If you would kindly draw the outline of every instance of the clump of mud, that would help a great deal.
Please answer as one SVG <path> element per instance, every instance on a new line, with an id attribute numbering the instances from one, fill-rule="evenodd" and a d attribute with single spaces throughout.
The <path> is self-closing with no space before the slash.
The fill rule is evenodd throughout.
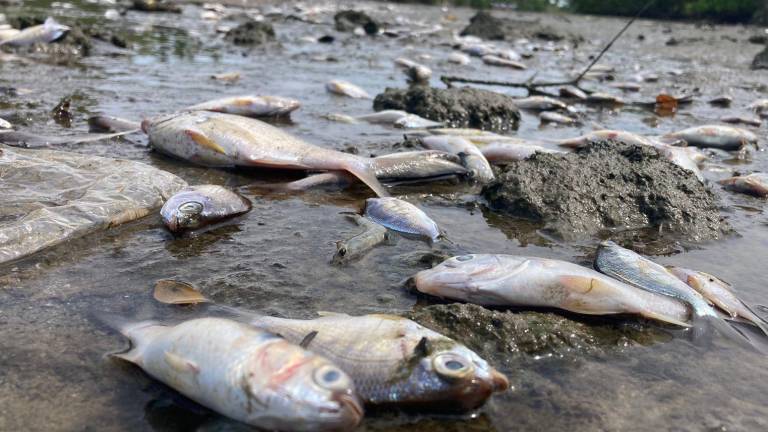
<path id="1" fill-rule="evenodd" d="M 460 341 L 486 358 L 502 358 L 509 359 L 510 355 L 542 356 L 547 355 L 561 356 L 603 352 L 635 345 L 646 345 L 671 340 L 671 334 L 659 328 L 644 326 L 638 322 L 596 318 L 593 323 L 580 322 L 558 314 L 527 311 L 519 312 L 492 310 L 473 304 L 454 303 L 427 306 L 408 313 L 407 317 L 428 328 Z"/>
<path id="2" fill-rule="evenodd" d="M 373 108 L 378 111 L 389 109 L 403 110 L 431 120 L 443 122 L 449 127 L 466 127 L 486 130 L 505 131 L 517 129 L 521 115 L 512 98 L 502 94 L 484 90 L 468 88 L 460 88 L 440 89 L 425 87 L 413 87 L 409 89 L 398 89 L 388 88 L 374 99 Z"/>
<path id="3" fill-rule="evenodd" d="M 177 4 L 171 1 L 161 0 L 134 0 L 131 5 L 130 9 L 145 12 L 160 12 L 181 13 L 182 11 L 181 7 Z"/>
<path id="4" fill-rule="evenodd" d="M 536 38 L 548 41 L 560 41 L 567 37 L 551 27 L 542 26 L 538 23 L 496 18 L 489 13 L 484 11 L 480 11 L 470 19 L 469 25 L 462 30 L 461 36 L 476 36 L 486 40 L 510 40 L 522 37 L 527 37 Z M 582 37 L 567 36 L 579 41 Z"/>
<path id="5" fill-rule="evenodd" d="M 275 33 L 272 24 L 251 20 L 241 24 L 227 32 L 225 39 L 237 45 L 258 45 L 275 39 Z"/>
<path id="6" fill-rule="evenodd" d="M 594 144 L 576 153 L 562 155 L 538 153 L 526 160 L 507 165 L 494 182 L 484 188 L 483 193 L 494 211 L 543 223 L 548 231 L 561 238 L 570 240 L 594 234 L 606 229 L 625 230 L 653 229 L 685 240 L 696 241 L 715 239 L 730 231 L 730 227 L 720 216 L 714 194 L 690 172 L 671 163 L 651 147 L 630 145 L 608 141 Z"/>
<path id="7" fill-rule="evenodd" d="M 335 28 L 338 31 L 346 32 L 353 31 L 359 27 L 363 28 L 367 35 L 374 35 L 378 33 L 380 27 L 378 23 L 363 12 L 351 10 L 345 10 L 339 12 L 334 16 Z"/>
<path id="8" fill-rule="evenodd" d="M 506 36 L 504 29 L 506 25 L 504 21 L 495 17 L 488 13 L 483 11 L 480 11 L 471 18 L 468 26 L 461 31 L 460 36 L 468 36 L 466 35 L 476 36 L 486 40 L 504 40 Z"/>

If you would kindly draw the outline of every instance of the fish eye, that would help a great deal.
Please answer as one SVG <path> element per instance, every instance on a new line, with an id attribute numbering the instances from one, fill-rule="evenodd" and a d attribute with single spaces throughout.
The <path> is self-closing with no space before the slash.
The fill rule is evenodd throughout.
<path id="1" fill-rule="evenodd" d="M 443 377 L 449 379 L 460 379 L 465 377 L 474 371 L 474 366 L 467 360 L 457 355 L 448 353 L 437 355 L 433 360 L 433 365 L 437 373 Z"/>
<path id="2" fill-rule="evenodd" d="M 343 372 L 335 366 L 329 365 L 325 365 L 315 370 L 313 378 L 315 382 L 321 387 L 330 390 L 346 390 L 349 386 L 349 380 Z"/>
<path id="3" fill-rule="evenodd" d="M 456 257 L 456 260 L 463 262 L 468 261 L 473 259 L 473 255 L 462 255 L 464 256 L 460 256 Z"/>
<path id="4" fill-rule="evenodd" d="M 178 211 L 184 214 L 197 214 L 201 213 L 203 209 L 203 205 L 201 203 L 194 201 L 190 201 L 181 204 L 178 208 Z"/>

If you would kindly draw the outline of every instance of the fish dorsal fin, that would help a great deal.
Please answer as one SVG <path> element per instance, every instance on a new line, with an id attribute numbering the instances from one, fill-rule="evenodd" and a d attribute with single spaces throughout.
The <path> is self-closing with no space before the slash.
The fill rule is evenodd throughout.
<path id="1" fill-rule="evenodd" d="M 299 344 L 299 346 L 305 349 L 307 349 L 310 344 L 318 334 L 318 331 L 314 330 L 313 330 L 305 336 Z"/>
<path id="2" fill-rule="evenodd" d="M 335 312 L 325 311 L 317 311 L 317 315 L 321 317 L 338 317 L 349 316 L 348 314 Z"/>
<path id="3" fill-rule="evenodd" d="M 197 375 L 200 371 L 200 368 L 196 363 L 170 351 L 166 351 L 164 354 L 164 360 L 168 366 L 169 366 L 174 370 L 180 373 L 189 374 L 189 373 Z"/>

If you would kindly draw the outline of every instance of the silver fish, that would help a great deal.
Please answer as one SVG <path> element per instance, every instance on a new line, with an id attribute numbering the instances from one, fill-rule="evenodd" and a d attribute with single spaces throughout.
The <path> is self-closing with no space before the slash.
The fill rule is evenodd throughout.
<path id="1" fill-rule="evenodd" d="M 131 340 L 131 350 L 114 355 L 135 364 L 149 374 L 193 400 L 230 418 L 265 429 L 312 431 L 351 430 L 361 421 L 362 409 L 349 376 L 335 365 L 323 358 L 272 334 L 235 321 L 218 318 L 201 318 L 183 322 L 174 326 L 166 326 L 151 322 L 142 322 L 123 326 L 120 332 Z"/>
<path id="2" fill-rule="evenodd" d="M 581 314 L 598 315 L 627 313 L 686 327 L 689 314 L 688 308 L 678 300 L 636 288 L 587 268 L 567 262 L 542 258 L 495 254 L 470 254 L 451 258 L 431 269 L 418 272 L 414 278 L 415 285 L 420 292 L 444 298 L 455 299 L 488 306 L 525 306 L 558 308 Z"/>
<path id="3" fill-rule="evenodd" d="M 524 70 L 528 67 L 519 62 L 507 59 L 494 55 L 482 55 L 482 60 L 485 64 L 495 66 L 507 67 L 520 70 Z"/>
<path id="4" fill-rule="evenodd" d="M 567 86 L 559 89 L 559 93 L 561 97 L 575 98 L 581 100 L 585 100 L 589 97 L 585 92 L 573 86 Z"/>
<path id="5" fill-rule="evenodd" d="M 686 147 L 677 147 L 660 143 L 652 142 L 651 145 L 663 156 L 673 163 L 693 173 L 699 180 L 703 182 L 704 178 L 696 162 L 692 157 L 694 154 Z"/>
<path id="6" fill-rule="evenodd" d="M 669 133 L 661 137 L 663 139 L 684 140 L 689 146 L 717 148 L 723 150 L 737 150 L 749 144 L 757 144 L 758 137 L 753 133 L 744 129 L 729 126 L 713 125 L 705 125 L 685 129 L 677 132 Z"/>
<path id="7" fill-rule="evenodd" d="M 276 96 L 238 96 L 234 97 L 227 97 L 205 102 L 188 107 L 186 110 L 193 111 L 208 111 L 225 113 L 253 117 L 262 117 L 285 116 L 298 109 L 301 105 L 299 101 L 293 99 Z"/>
<path id="8" fill-rule="evenodd" d="M 0 27 L 0 43 L 4 40 L 9 39 L 15 36 L 20 33 L 20 30 L 9 27 L 11 26 L 4 25 Z"/>
<path id="9" fill-rule="evenodd" d="M 368 218 L 381 225 L 389 229 L 397 232 L 426 238 L 432 241 L 437 241 L 441 235 L 440 231 L 436 223 L 423 211 L 414 205 L 398 198 L 389 197 L 383 198 L 370 198 L 366 200 L 364 214 Z"/>
<path id="10" fill-rule="evenodd" d="M 744 124 L 757 127 L 761 126 L 762 122 L 762 119 L 753 117 L 741 116 L 724 116 L 719 119 L 721 122 L 733 124 Z"/>
<path id="11" fill-rule="evenodd" d="M 575 138 L 559 140 L 558 145 L 570 148 L 580 148 L 590 144 L 607 140 L 617 141 L 622 143 L 634 145 L 653 145 L 655 141 L 650 138 L 629 132 L 616 130 L 597 130 Z"/>
<path id="12" fill-rule="evenodd" d="M 470 57 L 464 54 L 456 52 L 450 54 L 447 58 L 448 62 L 457 64 L 462 65 L 466 65 L 470 63 L 471 62 Z"/>
<path id="13" fill-rule="evenodd" d="M 571 117 L 554 112 L 548 111 L 544 111 L 539 114 L 539 117 L 542 123 L 555 123 L 560 124 L 569 125 L 577 123 L 577 120 Z"/>
<path id="14" fill-rule="evenodd" d="M 366 91 L 359 87 L 355 85 L 345 81 L 337 80 L 332 80 L 327 83 L 326 86 L 327 91 L 331 93 L 343 96 L 347 96 L 352 98 L 369 99 L 373 99 Z"/>
<path id="15" fill-rule="evenodd" d="M 407 114 L 394 122 L 393 126 L 400 128 L 412 129 L 419 128 L 432 128 L 439 127 L 443 126 L 443 123 L 427 119 L 414 114 Z"/>
<path id="16" fill-rule="evenodd" d="M 138 131 L 136 130 L 123 131 L 114 133 L 90 133 L 71 135 L 58 135 L 54 136 L 42 135 L 38 135 L 20 131 L 12 130 L 2 130 L 0 133 L 0 143 L 12 146 L 26 148 L 46 147 L 60 145 L 73 145 L 100 141 L 114 138 L 126 135 Z"/>
<path id="17" fill-rule="evenodd" d="M 561 151 L 547 148 L 540 145 L 523 143 L 518 143 L 502 141 L 491 143 L 481 148 L 482 153 L 491 164 L 503 164 L 526 159 L 536 153 L 565 153 Z"/>
<path id="18" fill-rule="evenodd" d="M 471 142 L 459 136 L 443 136 L 437 135 L 419 138 L 423 146 L 430 149 L 443 151 L 461 156 L 464 164 L 472 174 L 473 178 L 482 183 L 487 183 L 491 181 L 495 178 L 493 171 L 490 165 L 478 148 Z"/>
<path id="19" fill-rule="evenodd" d="M 309 144 L 259 120 L 235 115 L 206 112 L 186 112 L 143 121 L 142 127 L 149 136 L 151 145 L 159 151 L 197 164 L 216 167 L 249 166 L 289 169 L 347 171 L 359 178 L 380 196 L 388 196 L 387 192 L 375 176 L 369 159 Z"/>
<path id="20" fill-rule="evenodd" d="M 171 232 L 181 232 L 189 230 L 195 230 L 227 218 L 246 213 L 251 210 L 252 204 L 248 199 L 226 188 L 216 185 L 196 185 L 184 189 L 170 197 L 162 207 L 160 212 L 163 222 Z"/>
<path id="21" fill-rule="evenodd" d="M 22 30 L 18 33 L 11 37 L 0 41 L 0 46 L 4 45 L 18 47 L 32 45 L 36 43 L 49 43 L 61 38 L 64 34 L 70 30 L 70 27 L 61 24 L 55 21 L 52 17 L 48 17 L 43 24 L 26 28 Z"/>
<path id="22" fill-rule="evenodd" d="M 0 129 L 8 129 L 12 128 L 12 124 L 11 123 L 4 119 L 0 118 Z"/>
<path id="23" fill-rule="evenodd" d="M 768 112 L 768 99 L 759 99 L 747 106 L 747 108 L 752 110 L 756 112 L 760 117 L 765 117 Z"/>
<path id="24" fill-rule="evenodd" d="M 141 128 L 141 123 L 107 115 L 95 115 L 88 118 L 89 132 L 109 133 L 129 131 L 139 131 Z"/>
<path id="25" fill-rule="evenodd" d="M 514 103 L 517 107 L 522 109 L 542 111 L 557 110 L 568 110 L 568 105 L 556 99 L 545 96 L 530 96 L 530 97 L 514 99 Z"/>
<path id="26" fill-rule="evenodd" d="M 620 97 L 611 94 L 599 92 L 596 92 L 589 94 L 586 100 L 587 103 L 604 104 L 625 104 L 625 100 Z"/>
<path id="27" fill-rule="evenodd" d="M 214 74 L 210 76 L 211 79 L 227 83 L 235 83 L 241 78 L 241 74 L 238 72 L 229 72 L 227 73 Z"/>
<path id="28" fill-rule="evenodd" d="M 725 188 L 739 192 L 755 195 L 761 197 L 768 197 L 768 174 L 762 173 L 752 173 L 752 174 L 740 176 L 735 176 L 718 181 L 718 183 L 725 186 Z"/>
<path id="29" fill-rule="evenodd" d="M 470 44 L 462 46 L 461 50 L 465 53 L 471 55 L 469 56 L 481 57 L 494 54 L 497 51 L 494 47 L 483 44 Z"/>
<path id="30" fill-rule="evenodd" d="M 264 317 L 255 318 L 249 323 L 259 328 L 280 334 L 290 341 L 297 343 L 311 334 L 315 335 L 305 347 L 331 360 L 352 377 L 358 394 L 367 404 L 394 404 L 425 408 L 434 407 L 442 410 L 465 411 L 480 407 L 492 393 L 506 390 L 509 385 L 508 380 L 474 352 L 458 342 L 426 328 L 411 320 L 397 316 L 383 314 L 355 316 L 325 312 L 321 318 L 304 320 Z"/>
<path id="31" fill-rule="evenodd" d="M 411 80 L 415 82 L 428 82 L 432 74 L 432 70 L 425 66 L 405 58 L 399 58 L 395 60 L 395 65 L 399 67 L 406 75 Z"/>
<path id="32" fill-rule="evenodd" d="M 408 115 L 408 113 L 404 111 L 400 110 L 384 110 L 369 114 L 352 117 L 356 120 L 366 121 L 370 123 L 393 124 L 397 121 Z"/>

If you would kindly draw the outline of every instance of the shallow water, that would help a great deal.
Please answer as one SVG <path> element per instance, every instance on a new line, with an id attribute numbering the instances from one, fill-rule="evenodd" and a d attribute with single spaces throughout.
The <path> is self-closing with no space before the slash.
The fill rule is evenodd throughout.
<path id="1" fill-rule="evenodd" d="M 70 151 L 138 160 L 177 174 L 190 183 L 216 183 L 236 188 L 254 202 L 253 212 L 193 239 L 174 239 L 156 215 L 58 247 L 0 269 L 0 430 L 232 430 L 239 426 L 197 408 L 131 366 L 104 359 L 104 353 L 125 347 L 125 342 L 102 322 L 104 317 L 173 318 L 193 316 L 200 311 L 159 306 L 151 297 L 151 285 L 160 278 L 177 278 L 192 283 L 217 302 L 288 317 L 312 317 L 318 309 L 350 313 L 405 312 L 426 302 L 403 289 L 403 280 L 427 265 L 420 261 L 431 247 L 403 237 L 395 245 L 378 247 L 361 260 L 344 267 L 330 265 L 336 242 L 360 231 L 340 212 L 358 209 L 370 192 L 364 189 L 284 195 L 269 192 L 259 185 L 291 179 L 293 175 L 197 168 L 148 152 L 140 135 L 131 142 L 94 143 L 62 148 Z M 88 114 L 98 112 L 138 119 L 225 95 L 272 94 L 301 99 L 303 106 L 282 128 L 313 143 L 339 149 L 356 148 L 361 155 L 390 153 L 403 131 L 376 125 L 331 123 L 321 117 L 328 113 L 363 114 L 371 111 L 371 102 L 330 96 L 323 85 L 332 78 L 349 80 L 374 94 L 405 83 L 391 61 L 398 56 L 432 55 L 423 62 L 441 74 L 524 81 L 535 70 L 539 79 L 556 79 L 583 66 L 624 23 L 623 19 L 519 14 L 524 20 L 537 20 L 585 38 L 576 49 L 569 40 L 557 43 L 567 51 L 537 51 L 526 72 L 483 66 L 475 57 L 469 66 L 450 65 L 443 60 L 450 52 L 450 33 L 407 39 L 373 39 L 334 32 L 331 27 L 275 18 L 278 43 L 251 50 L 234 47 L 213 32 L 216 24 L 199 20 L 200 7 L 189 5 L 182 15 L 131 13 L 112 25 L 132 34 L 133 56 L 92 56 L 69 68 L 40 62 L 0 62 L 0 85 L 31 89 L 19 97 L 0 96 L 0 118 L 12 113 L 23 130 L 52 134 L 66 131 L 48 115 L 62 97 L 79 92 L 71 131 L 85 131 Z M 682 336 L 648 346 L 630 346 L 600 354 L 488 360 L 510 376 L 514 389 L 494 397 L 476 415 L 462 418 L 376 412 L 368 416 L 359 430 L 650 430 L 768 430 L 768 359 L 718 340 L 710 348 L 695 347 Z M 670 118 L 632 107 L 588 112 L 584 127 L 540 126 L 536 116 L 524 114 L 517 136 L 536 138 L 570 137 L 592 129 L 595 123 L 605 127 L 655 134 L 714 121 L 727 113 L 736 113 L 765 93 L 768 75 L 747 69 L 759 46 L 745 42 L 757 29 L 739 26 L 696 27 L 689 24 L 638 21 L 602 60 L 616 66 L 622 82 L 638 71 L 657 72 L 662 80 L 627 98 L 653 98 L 664 88 L 673 93 L 700 90 L 697 102 Z M 423 185 L 396 188 L 393 192 L 419 202 L 458 246 L 448 250 L 535 255 L 586 263 L 596 243 L 564 244 L 537 232 L 528 224 L 491 213 L 479 204 L 470 186 Z M 731 282 L 748 303 L 768 303 L 763 273 L 768 249 L 768 221 L 764 200 L 725 192 L 713 183 L 727 218 L 739 234 L 705 244 L 676 246 L 679 254 L 655 257 L 660 262 L 704 270 Z M 462 28 L 473 11 L 355 2 L 377 17 L 422 21 L 427 28 L 437 21 L 450 30 Z M 714 156 L 712 166 L 727 169 L 704 171 L 711 181 L 737 170 L 768 171 L 766 152 L 753 150 L 749 164 L 735 164 L 727 154 Z M 102 16 L 106 6 L 86 2 L 55 5 L 53 15 L 90 20 Z M 211 74 L 240 70 L 243 78 L 233 86 L 210 80 Z M 702 101 L 727 92 L 735 98 L 731 109 L 714 108 Z M 302 36 L 336 35 L 333 45 L 300 42 Z M 664 44 L 671 36 L 703 39 L 671 47 Z M 28 2 L 24 10 L 48 11 L 47 2 Z M 315 60 L 319 56 L 334 56 L 338 61 Z M 330 24 L 332 12 L 318 17 Z M 451 14 L 456 21 L 440 21 Z"/>

